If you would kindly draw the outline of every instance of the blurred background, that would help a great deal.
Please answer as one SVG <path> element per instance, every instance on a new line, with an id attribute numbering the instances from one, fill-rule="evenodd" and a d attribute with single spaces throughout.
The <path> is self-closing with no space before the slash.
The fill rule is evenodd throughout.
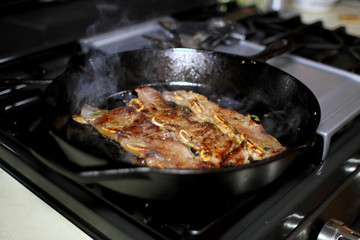
<path id="1" fill-rule="evenodd" d="M 226 4 L 233 2 L 240 7 L 255 6 L 261 11 L 278 11 L 284 15 L 289 14 L 300 14 L 304 23 L 309 23 L 322 19 L 326 28 L 335 28 L 341 26 L 346 26 L 348 32 L 353 35 L 360 35 L 360 0 L 343 0 L 339 1 L 333 0 L 239 0 L 235 1 L 225 0 L 184 0 L 180 1 L 174 0 L 163 1 L 157 0 L 146 1 L 96 0 L 85 1 L 81 0 L 6 0 L 0 2 L 0 31 L 4 33 L 0 39 L 0 59 L 27 54 L 70 42 L 86 36 L 86 37 L 126 25 L 130 25 L 145 20 L 168 15 L 219 3 L 219 11 L 226 11 Z"/>

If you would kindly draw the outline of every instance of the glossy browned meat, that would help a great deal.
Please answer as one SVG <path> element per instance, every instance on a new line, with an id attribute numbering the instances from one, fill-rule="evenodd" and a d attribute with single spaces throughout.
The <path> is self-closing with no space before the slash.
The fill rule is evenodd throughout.
<path id="1" fill-rule="evenodd" d="M 252 160 L 259 160 L 268 158 L 286 150 L 276 139 L 265 131 L 261 124 L 258 124 L 251 120 L 250 115 L 245 116 L 233 110 L 221 108 L 218 104 L 210 101 L 204 96 L 197 93 L 184 91 L 167 92 L 163 92 L 164 99 L 189 108 L 197 117 L 203 121 L 212 123 L 233 141 L 239 144 L 243 144 L 245 149 L 249 153 Z"/>
<path id="2" fill-rule="evenodd" d="M 252 121 L 249 116 L 244 116 L 232 110 L 220 108 L 217 104 L 207 100 L 205 96 L 191 92 L 181 91 L 161 93 L 152 88 L 146 87 L 135 89 L 139 97 L 131 100 L 126 107 L 117 108 L 112 110 L 104 110 L 88 106 L 84 106 L 79 116 L 73 116 L 74 121 L 84 124 L 90 124 L 103 136 L 117 141 L 125 150 L 143 159 L 148 167 L 198 169 L 231 166 L 236 166 L 251 162 L 251 160 L 260 160 L 281 152 L 286 149 L 274 138 L 265 132 L 261 125 Z M 177 104 L 177 106 L 169 105 L 169 101 Z"/>
<path id="3" fill-rule="evenodd" d="M 144 159 L 148 167 L 171 168 L 186 168 L 191 169 L 202 168 L 203 162 L 197 157 L 184 145 L 177 141 L 172 132 L 162 130 L 148 119 L 146 115 L 132 107 L 124 107 L 111 110 L 104 110 L 85 105 L 82 110 L 80 116 L 74 116 L 73 119 L 78 122 L 90 124 L 103 136 L 116 141 L 127 151 L 139 157 Z"/>
<path id="4" fill-rule="evenodd" d="M 143 105 L 142 112 L 147 114 L 153 124 L 159 126 L 160 129 L 170 131 L 174 133 L 178 141 L 194 150 L 195 155 L 200 156 L 203 162 L 212 167 L 221 167 L 230 163 L 230 160 L 233 165 L 242 165 L 244 161 L 248 158 L 248 154 L 241 145 L 235 142 L 220 131 L 214 124 L 200 119 L 192 112 L 187 108 L 181 106 L 173 107 L 166 101 L 161 93 L 151 88 L 146 87 L 137 89 L 138 99 Z"/>

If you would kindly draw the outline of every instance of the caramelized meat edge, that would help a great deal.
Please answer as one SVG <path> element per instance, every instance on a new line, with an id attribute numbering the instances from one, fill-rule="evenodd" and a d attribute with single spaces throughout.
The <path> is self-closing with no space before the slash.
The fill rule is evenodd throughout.
<path id="1" fill-rule="evenodd" d="M 138 97 L 128 102 L 126 106 L 110 110 L 100 109 L 85 105 L 79 115 L 74 115 L 73 120 L 82 124 L 90 124 L 103 136 L 118 142 L 123 149 L 144 160 L 148 167 L 184 169 L 195 169 L 218 168 L 229 166 L 238 166 L 273 156 L 286 150 L 277 140 L 266 132 L 261 125 L 252 121 L 249 116 L 245 116 L 233 110 L 221 108 L 215 103 L 208 100 L 205 96 L 193 92 L 181 91 L 165 92 L 161 93 L 150 87 L 136 88 Z M 169 104 L 169 102 L 176 103 L 177 105 Z"/>

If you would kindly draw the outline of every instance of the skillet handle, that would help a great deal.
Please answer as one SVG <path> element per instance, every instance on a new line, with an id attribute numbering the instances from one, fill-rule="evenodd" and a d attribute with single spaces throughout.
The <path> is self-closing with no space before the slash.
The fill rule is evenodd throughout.
<path id="1" fill-rule="evenodd" d="M 115 167 L 110 167 L 106 165 L 98 167 L 82 167 L 77 165 L 70 162 L 63 163 L 58 163 L 40 155 L 34 150 L 30 148 L 30 152 L 41 162 L 53 171 L 58 173 L 76 182 L 86 184 L 92 184 L 101 181 L 121 178 L 131 178 L 135 177 L 140 178 L 144 178 L 141 173 L 149 171 L 145 168 L 129 168 Z"/>
<path id="2" fill-rule="evenodd" d="M 74 170 L 77 168 L 63 164 L 57 163 L 40 155 L 34 150 L 30 148 L 29 151 L 42 163 L 55 172 L 68 178 L 76 182 L 87 184 L 88 183 L 93 183 L 93 181 L 83 178 L 78 174 L 78 170 Z"/>
<path id="3" fill-rule="evenodd" d="M 270 59 L 285 53 L 290 52 L 300 47 L 301 46 L 293 41 L 285 39 L 280 39 L 268 45 L 265 49 L 258 53 L 253 55 L 247 56 L 248 58 L 256 60 L 261 62 L 265 62 Z"/>

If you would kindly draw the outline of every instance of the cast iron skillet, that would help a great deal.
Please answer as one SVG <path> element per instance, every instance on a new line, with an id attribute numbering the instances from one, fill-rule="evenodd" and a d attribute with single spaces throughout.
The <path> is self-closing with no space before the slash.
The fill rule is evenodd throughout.
<path id="1" fill-rule="evenodd" d="M 272 182 L 285 172 L 298 157 L 313 146 L 317 127 L 320 119 L 320 106 L 314 94 L 302 83 L 290 75 L 261 61 L 244 57 L 210 51 L 187 49 L 168 49 L 164 50 L 139 50 L 108 56 L 98 53 L 79 57 L 72 62 L 68 70 L 50 84 L 45 95 L 45 103 L 52 134 L 61 148 L 72 162 L 81 167 L 74 170 L 61 163 L 43 159 L 46 164 L 55 170 L 77 181 L 85 183 L 96 183 L 101 186 L 123 194 L 150 199 L 169 199 L 185 197 L 206 197 L 247 193 L 260 188 Z M 71 120 L 71 114 L 78 114 L 83 104 L 110 108 L 124 104 L 123 100 L 133 97 L 133 89 L 140 86 L 151 86 L 159 90 L 172 90 L 181 89 L 192 90 L 203 94 L 224 107 L 230 107 L 244 114 L 248 113 L 258 116 L 266 130 L 279 139 L 281 143 L 289 148 L 286 152 L 268 159 L 239 167 L 205 170 L 193 170 L 159 169 L 135 166 L 125 163 L 126 153 L 120 154 L 115 145 L 98 136 L 89 129 L 84 129 Z M 97 146 L 104 144 L 105 151 Z"/>

